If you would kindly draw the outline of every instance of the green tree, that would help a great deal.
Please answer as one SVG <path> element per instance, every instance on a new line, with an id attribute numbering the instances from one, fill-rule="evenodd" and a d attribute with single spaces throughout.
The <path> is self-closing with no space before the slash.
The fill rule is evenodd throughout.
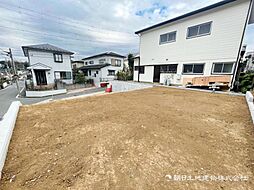
<path id="1" fill-rule="evenodd" d="M 128 56 L 128 64 L 130 72 L 131 73 L 133 73 L 134 62 L 134 58 L 133 54 L 129 53 Z"/>
<path id="2" fill-rule="evenodd" d="M 84 74 L 85 73 L 75 73 L 75 83 L 81 84 L 85 84 L 86 82 L 86 78 Z"/>

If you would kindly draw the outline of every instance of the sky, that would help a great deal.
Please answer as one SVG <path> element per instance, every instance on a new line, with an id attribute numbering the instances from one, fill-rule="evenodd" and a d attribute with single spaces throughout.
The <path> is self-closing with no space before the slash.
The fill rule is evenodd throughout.
<path id="1" fill-rule="evenodd" d="M 87 56 L 107 51 L 113 51 L 125 55 L 138 52 L 139 46 L 139 37 L 133 33 L 138 30 L 180 15 L 217 2 L 221 0 L 60 0 L 0 0 L 0 49 L 4 50 L 10 47 L 13 49 L 14 58 L 20 60 L 24 58 L 21 46 L 36 44 L 47 43 L 75 52 L 74 60 L 78 60 Z M 244 43 L 248 44 L 248 51 L 254 51 L 254 24 L 247 27 Z M 0 60 L 5 58 L 0 53 Z"/>

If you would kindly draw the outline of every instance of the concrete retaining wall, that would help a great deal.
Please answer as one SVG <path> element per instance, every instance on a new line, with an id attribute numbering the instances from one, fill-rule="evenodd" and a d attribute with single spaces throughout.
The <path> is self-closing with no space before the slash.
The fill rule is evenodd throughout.
<path id="1" fill-rule="evenodd" d="M 254 125 L 254 108 L 253 97 L 252 93 L 248 91 L 246 94 L 246 101 L 248 105 L 250 113 L 252 118 L 253 123 Z"/>
<path id="2" fill-rule="evenodd" d="M 16 119 L 18 114 L 19 108 L 21 105 L 22 104 L 18 101 L 16 101 L 12 103 L 7 112 L 4 116 L 2 121 L 0 121 L 0 180 L 1 178 L 2 170 L 4 166 L 5 161 L 7 154 L 8 148 L 12 134 L 13 130 L 15 126 Z"/>
<path id="3" fill-rule="evenodd" d="M 123 92 L 128 91 L 141 89 L 153 87 L 155 85 L 151 84 L 141 83 L 135 82 L 119 81 L 111 81 L 108 83 L 112 84 L 112 91 L 115 92 Z"/>
<path id="4" fill-rule="evenodd" d="M 39 91 L 26 91 L 26 97 L 32 97 L 30 98 L 35 97 L 43 97 L 55 95 L 63 94 L 67 93 L 67 90 L 65 89 L 61 89 L 59 90 L 55 90 Z"/>

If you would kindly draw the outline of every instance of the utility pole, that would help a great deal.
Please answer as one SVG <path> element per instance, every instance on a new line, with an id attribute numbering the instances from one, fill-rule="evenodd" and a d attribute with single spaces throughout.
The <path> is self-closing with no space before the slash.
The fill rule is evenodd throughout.
<path id="1" fill-rule="evenodd" d="M 9 48 L 9 52 L 7 52 L 9 56 L 10 55 L 11 62 L 13 69 L 14 73 L 14 77 L 16 84 L 19 96 L 20 96 L 20 90 L 18 82 L 18 76 L 15 64 L 13 58 L 12 52 L 11 48 Z"/>

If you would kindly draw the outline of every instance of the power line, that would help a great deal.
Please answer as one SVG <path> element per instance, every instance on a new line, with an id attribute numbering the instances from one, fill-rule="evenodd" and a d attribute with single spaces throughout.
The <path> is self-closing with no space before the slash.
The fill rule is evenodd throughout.
<path id="1" fill-rule="evenodd" d="M 60 37 L 59 34 L 63 36 L 62 37 L 66 38 L 70 38 L 64 33 L 60 32 L 55 33 L 56 32 L 51 32 L 54 33 L 54 38 L 55 37 Z M 73 34 L 72 33 L 76 36 L 78 36 L 82 37 L 82 39 L 78 38 L 72 38 L 70 39 L 75 39 L 80 41 L 81 40 L 83 41 L 84 40 L 83 37 L 86 37 L 77 33 L 69 32 L 68 30 L 68 34 L 69 33 Z M 25 26 L 25 25 L 19 22 L 17 22 L 4 18 L 1 20 L 6 20 L 12 23 L 15 23 L 19 25 Z M 135 36 L 132 37 L 133 39 L 137 37 L 138 36 L 133 37 Z M 97 40 L 99 42 L 103 42 L 105 41 L 101 41 Z M 93 40 L 87 40 L 90 42 Z M 52 36 L 53 34 L 48 34 Z M 5 27 L 7 26 L 3 26 L 1 27 Z M 40 33 L 42 32 L 40 31 L 39 31 Z M 23 28 L 22 30 L 24 30 Z M 33 32 L 32 30 L 31 32 Z M 43 34 L 45 34 L 44 32 Z M 112 43 L 114 43 L 113 41 Z"/>
<path id="2" fill-rule="evenodd" d="M 33 34 L 41 34 L 48 37 L 53 37 L 56 41 L 56 38 L 63 40 L 67 40 L 66 39 L 74 41 L 80 41 L 78 42 L 82 41 L 84 42 L 99 43 L 120 44 L 125 44 L 123 43 L 112 42 L 97 40 L 96 41 L 84 39 L 78 38 L 74 38 L 63 36 L 56 35 L 42 32 L 38 31 L 35 32 L 35 31 L 28 30 L 15 28 L 4 26 L 0 25 L 0 28 L 4 28 L 6 29 L 18 31 L 25 32 Z"/>
<path id="3" fill-rule="evenodd" d="M 0 7 L 2 7 L 12 11 L 16 12 L 20 14 L 24 14 L 30 16 L 34 16 L 36 14 L 38 16 L 40 16 L 49 17 L 47 18 L 57 23 L 72 26 L 77 26 L 72 24 L 73 23 L 75 23 L 79 25 L 79 27 L 82 26 L 84 27 L 85 26 L 96 29 L 97 30 L 87 29 L 93 31 L 98 32 L 98 30 L 111 31 L 121 33 L 131 34 L 131 35 L 135 33 L 128 33 L 117 30 L 115 30 L 109 29 L 111 30 L 105 29 L 101 29 L 96 26 L 86 24 L 78 22 L 77 21 L 73 19 L 60 17 L 42 12 L 40 13 L 31 9 L 26 8 L 19 6 L 13 5 L 6 3 L 1 3 L 5 5 L 5 6 L 4 6 L 0 4 Z M 15 7 L 22 10 L 30 11 L 30 13 L 25 12 L 16 10 L 12 8 L 12 9 L 5 7 L 7 6 L 6 5 L 10 7 Z M 64 22 L 61 21 L 63 20 L 69 20 L 70 22 L 68 24 Z M 56 18 L 59 21 L 53 20 L 52 20 L 52 17 Z"/>

